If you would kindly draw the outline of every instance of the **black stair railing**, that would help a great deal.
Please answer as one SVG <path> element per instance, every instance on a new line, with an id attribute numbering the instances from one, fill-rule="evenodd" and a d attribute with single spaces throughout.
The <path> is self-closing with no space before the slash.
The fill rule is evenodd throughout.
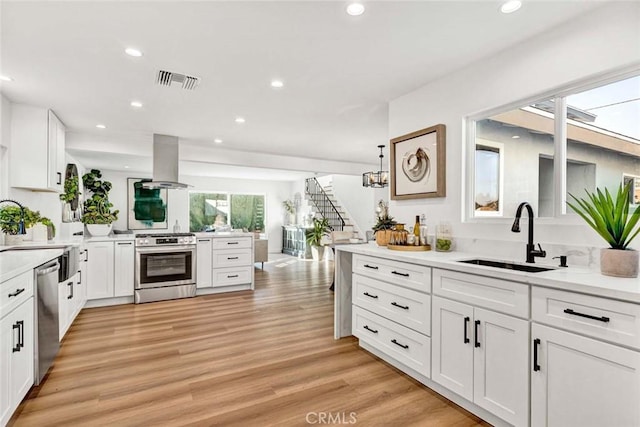
<path id="1" fill-rule="evenodd" d="M 342 231 L 345 225 L 345 221 L 316 178 L 307 178 L 305 188 L 306 193 L 321 215 L 328 220 L 330 228 L 334 231 Z"/>

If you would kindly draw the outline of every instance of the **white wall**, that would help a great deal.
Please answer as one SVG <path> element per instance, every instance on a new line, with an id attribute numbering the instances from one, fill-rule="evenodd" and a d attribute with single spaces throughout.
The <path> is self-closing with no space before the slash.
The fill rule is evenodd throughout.
<path id="1" fill-rule="evenodd" d="M 182 231 L 188 231 L 189 223 L 189 191 L 214 191 L 259 194 L 264 194 L 266 198 L 266 231 L 269 242 L 269 252 L 274 253 L 281 252 L 282 246 L 282 225 L 283 213 L 282 202 L 293 197 L 294 183 L 283 181 L 262 181 L 189 176 L 180 176 L 180 181 L 188 183 L 193 186 L 188 190 L 168 190 L 168 231 L 172 231 L 177 219 Z M 102 170 L 103 180 L 110 181 L 113 185 L 109 197 L 115 208 L 120 210 L 118 219 L 114 224 L 114 229 L 127 230 L 127 178 L 150 178 L 151 176 L 133 172 Z"/>
<path id="2" fill-rule="evenodd" d="M 389 139 L 440 123 L 446 124 L 447 164 L 447 194 L 446 198 L 390 201 L 391 214 L 403 222 L 410 221 L 413 215 L 425 212 L 432 228 L 440 219 L 452 222 L 454 236 L 461 237 L 521 241 L 527 237 L 510 232 L 509 220 L 462 223 L 464 170 L 464 117 L 487 110 L 550 93 L 555 89 L 572 85 L 587 78 L 640 64 L 640 3 L 636 2 L 606 4 L 594 11 L 490 58 L 479 62 L 431 83 L 390 103 Z M 543 242 L 604 246 L 601 239 L 585 225 L 571 225 L 550 224 L 539 221 L 536 227 L 536 240 Z"/>

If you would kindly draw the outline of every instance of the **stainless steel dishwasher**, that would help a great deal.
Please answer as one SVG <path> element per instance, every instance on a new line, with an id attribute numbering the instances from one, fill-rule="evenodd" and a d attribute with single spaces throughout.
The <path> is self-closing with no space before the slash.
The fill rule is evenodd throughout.
<path id="1" fill-rule="evenodd" d="M 35 296 L 36 306 L 35 318 L 37 330 L 35 346 L 35 382 L 38 386 L 55 358 L 59 350 L 59 324 L 58 301 L 58 286 L 60 266 L 58 260 L 62 257 L 35 268 L 36 288 Z"/>

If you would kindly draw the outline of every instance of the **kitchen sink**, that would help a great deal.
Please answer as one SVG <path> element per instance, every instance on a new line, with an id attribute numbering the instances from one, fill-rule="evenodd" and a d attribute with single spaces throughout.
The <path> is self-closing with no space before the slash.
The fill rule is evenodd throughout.
<path id="1" fill-rule="evenodd" d="M 533 265 L 519 264 L 499 261 L 483 259 L 470 259 L 468 260 L 462 260 L 458 261 L 458 262 L 476 265 L 492 267 L 504 269 L 521 271 L 534 273 L 548 271 L 553 270 L 556 268 L 541 267 Z"/>

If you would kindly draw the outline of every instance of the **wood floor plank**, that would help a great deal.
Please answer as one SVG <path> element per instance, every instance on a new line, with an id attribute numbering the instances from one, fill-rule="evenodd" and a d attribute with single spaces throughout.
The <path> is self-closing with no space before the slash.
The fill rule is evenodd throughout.
<path id="1" fill-rule="evenodd" d="M 329 289 L 333 272 L 333 262 L 312 262 L 279 255 L 275 261 L 265 263 L 264 270 L 256 269 L 256 290 L 210 295 L 187 299 L 146 304 L 84 309 L 68 331 L 58 356 L 44 383 L 31 391 L 10 422 L 10 426 L 184 426 L 307 426 L 318 422 L 318 416 L 330 414 L 346 424 L 352 413 L 359 426 L 474 426 L 487 424 L 359 347 L 355 337 L 333 340 L 333 294 Z"/>

